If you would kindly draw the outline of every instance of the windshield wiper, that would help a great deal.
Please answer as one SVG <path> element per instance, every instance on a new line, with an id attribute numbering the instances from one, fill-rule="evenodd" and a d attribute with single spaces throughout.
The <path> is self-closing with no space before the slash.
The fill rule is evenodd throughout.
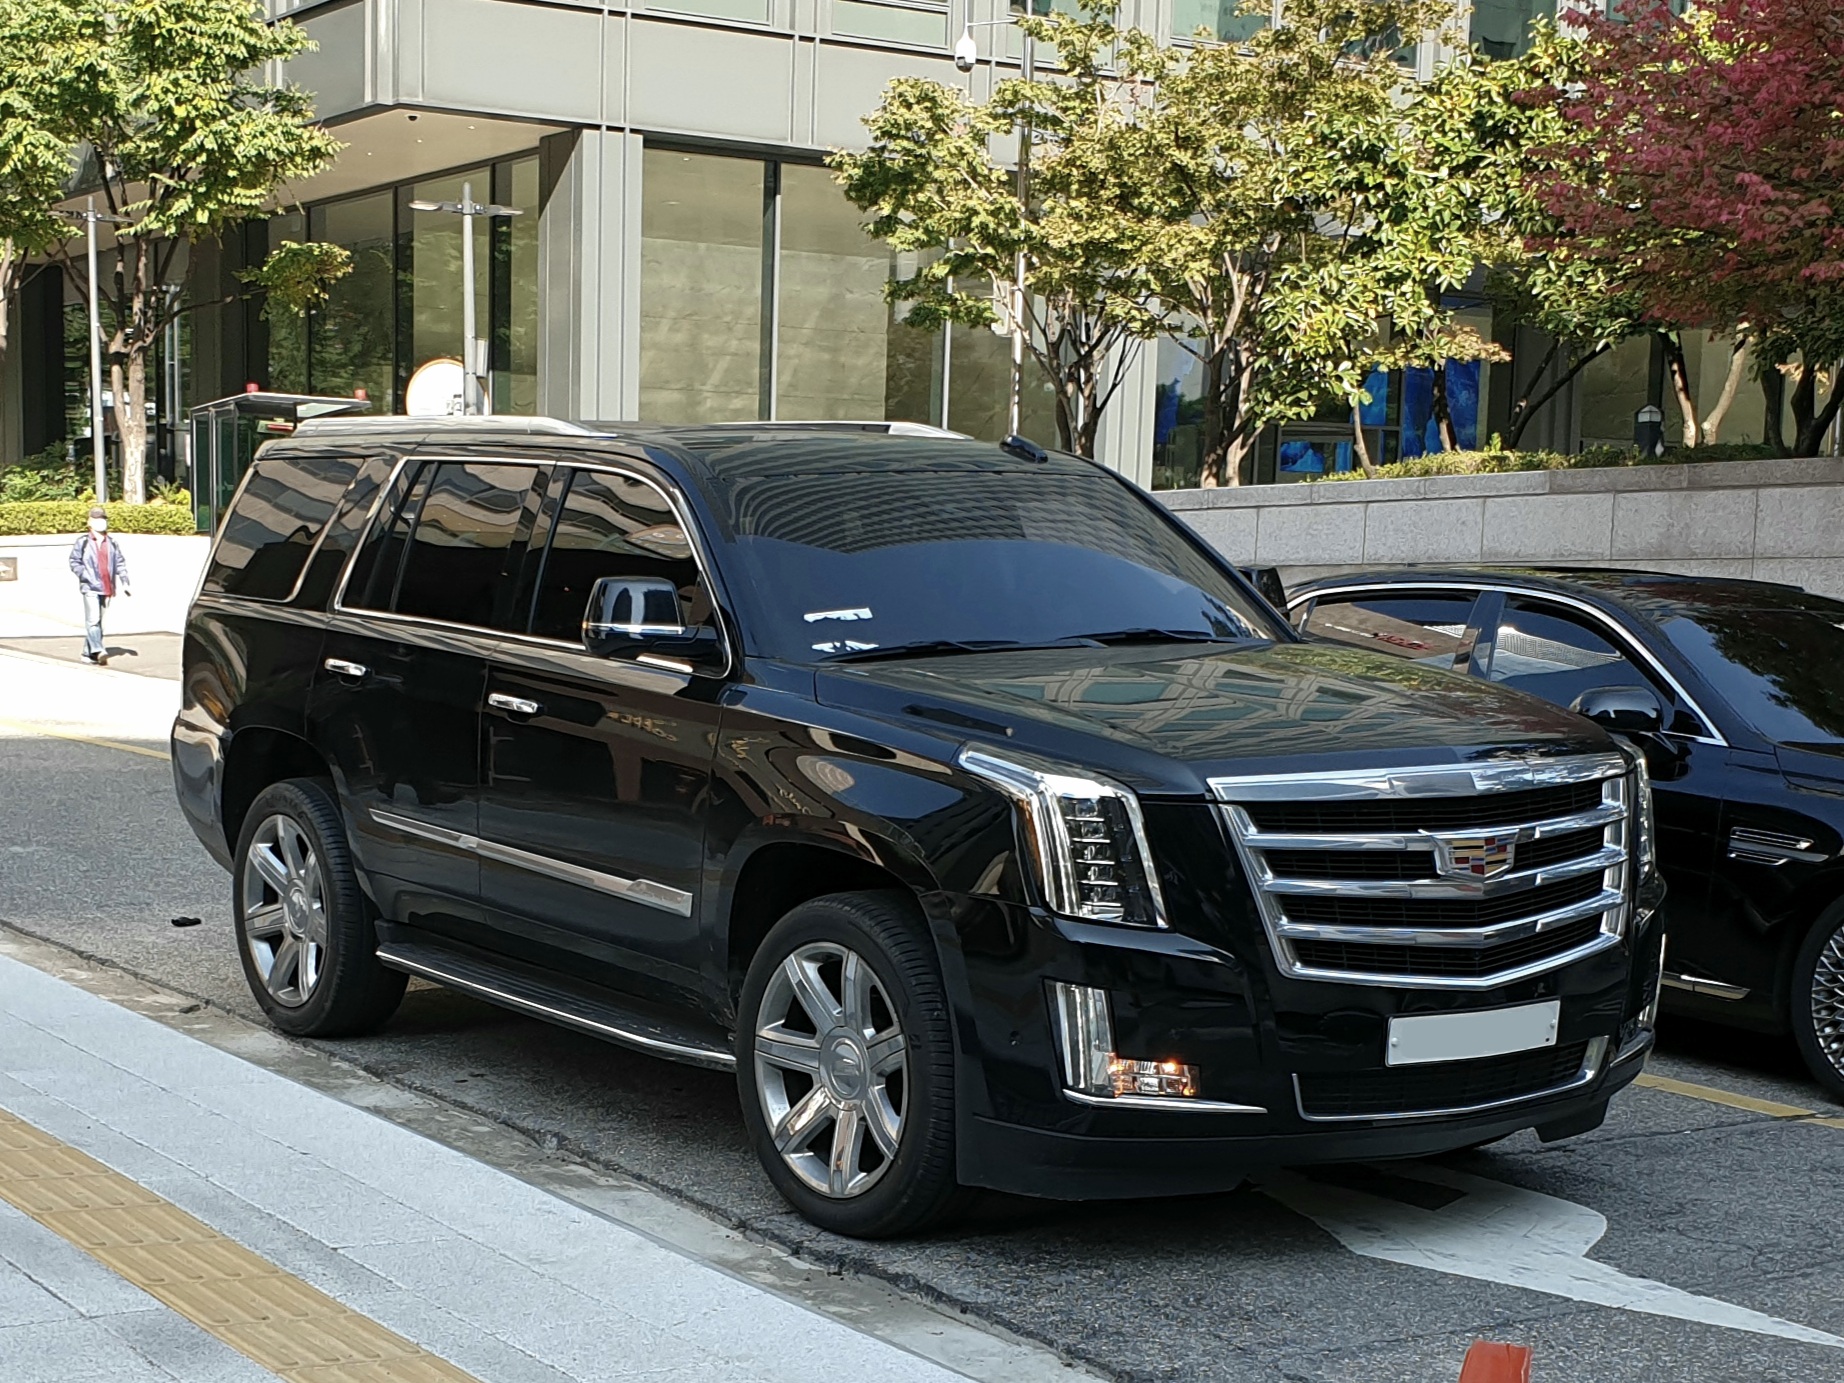
<path id="1" fill-rule="evenodd" d="M 924 640 L 914 642 L 855 649 L 829 656 L 824 661 L 828 663 L 863 662 L 914 657 L 918 658 L 1025 648 L 1033 645 L 1011 640 Z"/>
<path id="2" fill-rule="evenodd" d="M 1201 630 L 1185 630 L 1148 627 L 1139 627 L 1072 636 L 1072 641 L 1085 640 L 1100 646 L 1114 646 L 1171 642 L 1239 642 L 1250 638 L 1248 634 L 1237 635 Z"/>

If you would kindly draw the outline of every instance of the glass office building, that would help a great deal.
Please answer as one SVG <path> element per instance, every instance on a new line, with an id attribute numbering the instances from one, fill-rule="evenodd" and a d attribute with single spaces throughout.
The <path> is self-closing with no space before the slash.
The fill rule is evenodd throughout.
<path id="1" fill-rule="evenodd" d="M 472 194 L 517 212 L 477 223 L 475 289 L 495 411 L 654 421 L 863 418 L 922 421 L 994 439 L 1008 430 L 1010 343 L 987 329 L 918 330 L 884 296 L 887 281 L 914 269 L 868 237 L 822 164 L 827 149 L 862 143 L 862 122 L 893 75 L 933 76 L 984 97 L 1020 60 L 1009 0 L 640 0 L 622 7 L 553 0 L 269 0 L 319 45 L 287 68 L 346 147 L 330 170 L 293 189 L 284 210 L 192 253 L 191 295 L 234 302 L 199 310 L 163 349 L 172 359 L 153 402 L 163 428 L 192 404 L 255 386 L 370 398 L 376 410 L 396 410 L 421 365 L 462 355 L 461 219 L 411 205 Z M 0 459 L 35 452 L 85 430 L 83 331 L 65 329 L 76 296 L 48 272 L 28 287 L 0 382 Z M 1143 346 L 1102 427 L 1101 458 L 1146 484 L 1193 484 L 1200 415 L 1196 362 L 1170 343 Z M 335 242 L 352 252 L 353 270 L 306 319 L 264 312 L 237 276 L 283 239 Z M 1428 446 L 1427 377 L 1413 372 L 1377 378 L 1365 420 L 1377 456 L 1409 456 Z M 1199 33 L 1238 42 L 1265 21 L 1234 0 L 1126 0 L 1121 18 L 1185 44 Z M 1330 420 L 1280 431 L 1263 441 L 1261 479 L 1282 480 L 1351 462 Z M 1481 0 L 1472 12 L 1473 37 L 1490 52 L 1514 52 L 1546 0 Z M 1484 438 L 1502 365 L 1462 367 L 1449 384 L 1462 437 Z M 1028 361 L 1020 406 L 1027 435 L 1055 439 L 1049 388 Z M 983 56 L 971 74 L 954 69 L 950 46 L 970 21 Z M 1587 391 L 1589 420 L 1625 406 L 1618 381 Z M 1583 404 L 1570 398 L 1552 434 L 1571 434 Z M 1427 43 L 1411 56 L 1425 74 L 1440 57 Z M 1463 302 L 1485 331 L 1491 314 Z"/>

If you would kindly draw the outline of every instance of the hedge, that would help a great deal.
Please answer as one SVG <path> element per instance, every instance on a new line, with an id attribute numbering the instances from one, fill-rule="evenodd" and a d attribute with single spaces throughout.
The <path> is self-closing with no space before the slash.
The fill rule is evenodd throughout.
<path id="1" fill-rule="evenodd" d="M 0 502 L 0 536 L 68 534 L 74 536 L 86 529 L 91 505 L 83 501 L 24 501 Z M 193 535 L 197 528 L 190 506 L 160 503 L 138 504 L 111 502 L 104 506 L 111 532 L 125 534 Z"/>
<path id="2" fill-rule="evenodd" d="M 1661 457 L 1626 448 L 1598 447 L 1571 454 L 1542 451 L 1459 451 L 1427 454 L 1376 467 L 1375 479 L 1396 479 L 1568 469 L 1589 469 L 1772 458 L 1781 454 L 1763 444 L 1716 444 L 1692 449 L 1668 448 Z M 1304 477 L 1310 481 L 1359 481 L 1371 478 L 1359 470 Z"/>

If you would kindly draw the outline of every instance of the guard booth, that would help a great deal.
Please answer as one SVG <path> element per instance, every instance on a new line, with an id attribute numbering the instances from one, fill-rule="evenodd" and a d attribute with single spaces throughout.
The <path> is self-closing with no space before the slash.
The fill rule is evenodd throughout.
<path id="1" fill-rule="evenodd" d="M 365 412 L 371 406 L 367 399 L 250 391 L 193 407 L 189 412 L 190 440 L 190 484 L 198 532 L 212 533 L 262 441 L 292 433 L 300 422 L 310 418 Z"/>

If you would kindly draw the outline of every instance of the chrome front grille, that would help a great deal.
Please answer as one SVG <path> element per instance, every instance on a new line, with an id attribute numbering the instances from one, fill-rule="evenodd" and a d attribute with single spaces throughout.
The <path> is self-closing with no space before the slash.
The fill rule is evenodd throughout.
<path id="1" fill-rule="evenodd" d="M 1292 977 L 1393 987 L 1483 989 L 1552 970 L 1617 944 L 1626 926 L 1629 808 L 1634 789 L 1627 762 L 1615 754 L 1561 759 L 1339 773 L 1217 778 L 1210 783 L 1249 879 L 1280 970 Z"/>

